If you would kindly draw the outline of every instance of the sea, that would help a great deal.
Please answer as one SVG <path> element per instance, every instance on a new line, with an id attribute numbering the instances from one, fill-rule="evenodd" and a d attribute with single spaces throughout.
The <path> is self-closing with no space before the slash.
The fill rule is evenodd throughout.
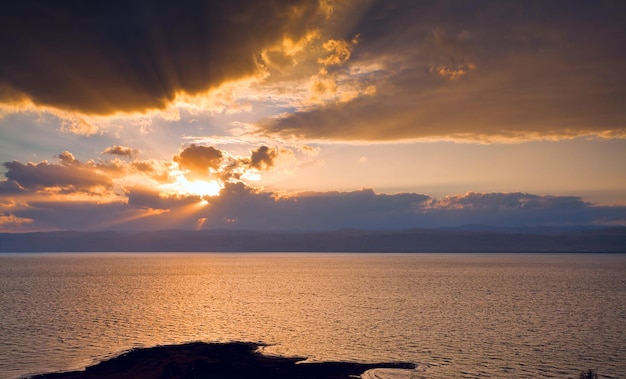
<path id="1" fill-rule="evenodd" d="M 307 357 L 307 361 L 391 362 L 400 361 L 417 363 L 420 370 L 404 373 L 402 378 L 577 378 L 582 370 L 594 369 L 600 378 L 626 378 L 626 254 L 488 254 L 222 253 L 55 253 L 47 254 L 0 254 L 0 378 L 19 378 L 38 373 L 80 369 L 134 348 L 197 341 L 216 342 L 245 341 L 265 343 L 264 354 Z"/>

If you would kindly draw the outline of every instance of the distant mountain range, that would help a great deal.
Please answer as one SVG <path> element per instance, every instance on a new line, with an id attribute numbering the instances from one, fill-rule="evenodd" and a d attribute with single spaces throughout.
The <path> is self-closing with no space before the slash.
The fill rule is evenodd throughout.
<path id="1" fill-rule="evenodd" d="M 218 230 L 196 231 L 168 230 L 151 232 L 78 232 L 72 231 L 21 233 L 0 233 L 0 252 L 599 252 L 626 253 L 626 227 L 605 228 L 589 227 L 541 227 L 508 229 L 474 225 L 453 228 L 439 229 L 383 230 L 362 230 L 346 229 L 331 231 L 311 231 L 307 232 Z"/>

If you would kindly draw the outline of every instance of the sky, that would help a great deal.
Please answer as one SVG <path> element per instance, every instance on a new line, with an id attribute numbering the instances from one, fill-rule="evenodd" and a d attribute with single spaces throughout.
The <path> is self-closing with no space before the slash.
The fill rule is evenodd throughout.
<path id="1" fill-rule="evenodd" d="M 180 1 L 144 0 L 107 2 L 10 0 L 3 3 L 0 18 L 0 222 L 1 232 L 194 229 L 318 230 L 344 228 L 395 229 L 468 225 L 525 226 L 626 225 L 626 30 L 626 1 L 433 1 L 367 0 Z"/>

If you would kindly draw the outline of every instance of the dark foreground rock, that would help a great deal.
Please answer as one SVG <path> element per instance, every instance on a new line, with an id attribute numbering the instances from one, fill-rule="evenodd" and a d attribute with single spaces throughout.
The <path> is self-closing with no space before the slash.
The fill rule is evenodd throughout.
<path id="1" fill-rule="evenodd" d="M 237 342 L 229 343 L 209 343 L 195 342 L 179 345 L 172 345 L 141 349 L 134 349 L 114 358 L 89 367 L 84 371 L 44 374 L 31 377 L 35 379 L 102 379 L 106 378 L 131 379 L 198 379 L 202 378 L 223 379 L 336 379 L 347 379 L 361 374 L 365 371 L 374 368 L 414 369 L 415 365 L 408 363 L 388 363 L 366 364 L 340 362 L 306 363 L 296 364 L 306 359 L 299 357 L 280 357 L 264 355 L 257 351 L 262 344 Z"/>

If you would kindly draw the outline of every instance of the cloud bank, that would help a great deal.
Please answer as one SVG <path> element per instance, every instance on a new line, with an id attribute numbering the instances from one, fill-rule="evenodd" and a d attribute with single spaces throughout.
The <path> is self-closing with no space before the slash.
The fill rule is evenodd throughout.
<path id="1" fill-rule="evenodd" d="M 56 3 L 30 0 L 4 3 L 0 18 L 0 56 L 0 102 L 18 101 L 27 98 L 36 104 L 80 113 L 103 115 L 119 112 L 141 112 L 151 109 L 164 109 L 180 92 L 192 95 L 217 87 L 224 83 L 252 76 L 257 72 L 257 58 L 262 52 L 286 39 L 299 40 L 324 13 L 317 1 L 304 0 L 256 1 L 249 0 L 192 2 L 151 1 L 105 2 L 82 2 L 68 1 Z"/>
<path id="2" fill-rule="evenodd" d="M 425 2 L 380 1 L 376 1 L 345 36 L 359 34 L 358 41 L 334 75 L 345 79 L 349 78 L 372 84 L 375 90 L 346 102 L 331 102 L 313 109 L 305 109 L 258 123 L 260 133 L 288 138 L 335 141 L 454 140 L 490 142 L 512 142 L 539 139 L 558 139 L 589 135 L 605 138 L 626 138 L 626 114 L 624 110 L 626 95 L 626 53 L 622 46 L 626 36 L 626 25 L 620 15 L 626 13 L 626 3 L 613 1 L 526 2 L 476 1 L 462 3 L 451 1 Z"/>
<path id="3" fill-rule="evenodd" d="M 565 139 L 577 137 L 626 138 L 626 81 L 625 24 L 621 15 L 626 12 L 625 2 L 580 0 L 564 2 L 526 1 L 522 3 L 483 0 L 461 3 L 455 1 L 413 2 L 389 0 L 355 1 L 280 0 L 268 2 L 247 0 L 194 2 L 146 1 L 87 3 L 28 0 L 5 3 L 0 18 L 0 104 L 7 113 L 31 108 L 18 104 L 31 102 L 36 109 L 46 109 L 62 119 L 62 130 L 78 133 L 96 133 L 101 116 L 141 114 L 149 118 L 157 114 L 165 120 L 179 120 L 182 112 L 172 104 L 186 104 L 191 112 L 261 112 L 252 123 L 258 135 L 291 140 L 355 141 L 442 140 L 493 142 L 515 142 L 540 139 Z M 235 90 L 235 83 L 253 78 L 253 82 Z M 189 100 L 197 95 L 205 98 Z"/>
<path id="4" fill-rule="evenodd" d="M 103 174 L 102 168 L 111 163 L 79 162 L 68 152 L 61 153 L 58 163 L 31 163 L 7 162 L 7 179 L 0 182 L 2 197 L 0 204 L 1 231 L 60 230 L 148 230 L 181 229 L 328 230 L 347 228 L 376 229 L 403 229 L 423 227 L 450 227 L 469 224 L 517 227 L 543 225 L 564 226 L 587 225 L 626 225 L 626 206 L 597 206 L 575 196 L 553 196 L 522 193 L 470 193 L 437 199 L 425 194 L 408 193 L 394 194 L 380 194 L 371 189 L 348 192 L 304 192 L 287 196 L 254 188 L 230 173 L 234 162 L 251 167 L 253 162 L 264 162 L 257 155 L 267 159 L 269 149 L 255 148 L 256 158 L 224 159 L 215 148 L 197 149 L 201 146 L 191 145 L 177 156 L 193 160 L 183 152 L 198 153 L 195 169 L 226 169 L 220 174 L 226 179 L 218 196 L 162 191 L 158 186 L 175 181 L 170 175 L 155 175 L 150 162 L 140 161 L 122 163 L 117 169 L 153 180 L 153 186 L 130 184 L 116 181 L 123 176 L 110 177 Z M 203 161 L 207 156 L 218 160 Z M 161 161 L 160 167 L 168 165 Z"/>

